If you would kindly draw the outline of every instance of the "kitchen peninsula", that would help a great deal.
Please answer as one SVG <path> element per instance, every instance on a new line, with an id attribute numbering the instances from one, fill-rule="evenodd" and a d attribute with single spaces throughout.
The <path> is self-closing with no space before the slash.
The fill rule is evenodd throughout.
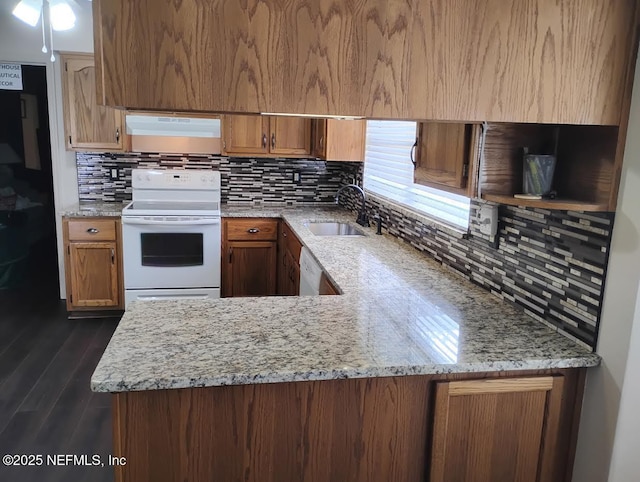
<path id="1" fill-rule="evenodd" d="M 353 221 L 350 212 L 325 208 L 261 209 L 225 208 L 223 217 L 281 217 L 318 261 L 342 294 L 337 296 L 233 298 L 205 301 L 135 302 L 125 314 L 93 376 L 92 390 L 114 393 L 114 455 L 127 457 L 127 465 L 115 468 L 117 481 L 386 481 L 447 481 L 484 480 L 557 481 L 570 479 L 586 367 L 599 365 L 599 357 L 390 236 L 376 236 L 372 228 L 362 237 L 323 237 L 312 234 L 306 223 L 316 220 Z"/>

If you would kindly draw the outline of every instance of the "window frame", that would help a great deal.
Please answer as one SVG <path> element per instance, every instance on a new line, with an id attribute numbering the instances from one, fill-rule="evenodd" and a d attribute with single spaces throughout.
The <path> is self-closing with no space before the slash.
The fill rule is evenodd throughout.
<path id="1" fill-rule="evenodd" d="M 363 173 L 363 187 L 368 194 L 405 211 L 409 215 L 431 224 L 441 225 L 468 234 L 471 210 L 471 198 L 442 189 L 415 183 L 414 176 L 415 164 L 412 164 L 411 154 L 414 149 L 418 134 L 419 123 L 411 121 L 400 121 L 368 120 L 365 150 L 365 159 Z M 373 167 L 378 170 L 372 173 L 366 170 Z"/>

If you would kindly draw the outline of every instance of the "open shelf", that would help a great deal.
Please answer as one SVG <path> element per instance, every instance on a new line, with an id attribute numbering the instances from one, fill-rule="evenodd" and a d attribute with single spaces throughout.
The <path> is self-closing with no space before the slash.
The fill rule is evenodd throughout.
<path id="1" fill-rule="evenodd" d="M 592 212 L 605 212 L 609 210 L 607 203 L 597 203 L 566 199 L 541 199 L 533 200 L 517 198 L 508 195 L 498 194 L 483 193 L 481 197 L 485 200 L 502 204 L 509 205 L 538 208 L 546 209 L 579 211 Z"/>
<path id="2" fill-rule="evenodd" d="M 595 211 L 615 211 L 620 157 L 617 157 L 618 127 L 613 126 L 529 124 L 489 123 L 484 148 L 484 157 L 479 170 L 479 185 L 484 199 L 502 204 L 560 210 Z M 557 193 L 557 199 L 526 200 L 514 198 L 514 194 L 523 192 L 523 154 L 525 147 L 533 154 L 553 154 L 557 159 L 552 187 Z"/>

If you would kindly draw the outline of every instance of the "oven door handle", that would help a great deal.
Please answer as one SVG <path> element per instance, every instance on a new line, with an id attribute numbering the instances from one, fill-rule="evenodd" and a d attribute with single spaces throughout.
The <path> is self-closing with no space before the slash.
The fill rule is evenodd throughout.
<path id="1" fill-rule="evenodd" d="M 198 225 L 217 225 L 221 223 L 220 219 L 204 219 L 184 221 L 158 221 L 135 219 L 127 218 L 122 216 L 122 223 L 130 225 L 143 225 L 159 227 L 193 226 Z"/>

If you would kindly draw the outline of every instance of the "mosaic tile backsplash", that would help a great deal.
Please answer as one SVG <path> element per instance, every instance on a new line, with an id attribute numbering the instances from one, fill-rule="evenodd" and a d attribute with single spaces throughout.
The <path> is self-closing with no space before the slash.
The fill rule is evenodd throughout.
<path id="1" fill-rule="evenodd" d="M 475 217 L 477 210 L 485 201 L 471 200 L 470 233 L 464 237 L 419 220 L 419 216 L 408 216 L 406 211 L 381 199 L 369 196 L 366 209 L 371 220 L 376 213 L 381 217 L 384 230 L 408 243 L 503 299 L 512 302 L 536 319 L 588 348 L 595 349 L 604 290 L 604 284 L 614 218 L 614 213 L 588 213 L 499 206 L 499 232 L 496 240 L 480 232 Z M 356 177 L 358 184 L 362 179 L 362 168 L 358 166 L 346 166 L 343 175 L 347 180 Z M 340 202 L 355 211 L 360 199 L 346 191 Z"/>
<path id="2" fill-rule="evenodd" d="M 474 215 L 483 201 L 473 200 L 471 204 L 470 233 L 465 236 L 437 226 L 381 199 L 370 196 L 367 201 L 368 216 L 380 215 L 384 230 L 401 239 L 502 299 L 512 302 L 534 318 L 585 346 L 594 349 L 596 345 L 608 256 L 614 217 L 612 213 L 587 213 L 500 206 L 498 240 L 480 233 Z M 362 185 L 362 163 L 334 163 L 303 159 L 240 159 L 217 156 L 180 156 L 140 154 L 95 154 L 77 153 L 79 193 L 81 201 L 123 201 L 131 198 L 131 169 L 135 167 L 152 167 L 221 170 L 223 202 L 250 205 L 281 204 L 291 205 L 334 201 L 334 195 L 340 186 L 354 182 Z M 340 203 L 354 210 L 359 201 L 351 191 L 345 191 Z M 111 179 L 111 169 L 118 169 L 118 179 Z M 300 182 L 292 181 L 295 172 L 300 173 Z"/>
<path id="3" fill-rule="evenodd" d="M 344 181 L 341 163 L 318 161 L 311 159 L 269 159 L 231 158 L 220 156 L 180 156 L 149 154 L 102 154 L 78 153 L 76 157 L 77 161 L 79 196 L 80 201 L 109 201 L 119 202 L 131 199 L 131 168 L 215 169 L 221 172 L 222 202 L 237 204 L 278 204 L 293 205 L 301 203 L 333 202 L 335 194 Z M 300 175 L 300 181 L 294 182 L 294 172 Z M 119 175 L 112 179 L 111 173 L 115 169 Z"/>

